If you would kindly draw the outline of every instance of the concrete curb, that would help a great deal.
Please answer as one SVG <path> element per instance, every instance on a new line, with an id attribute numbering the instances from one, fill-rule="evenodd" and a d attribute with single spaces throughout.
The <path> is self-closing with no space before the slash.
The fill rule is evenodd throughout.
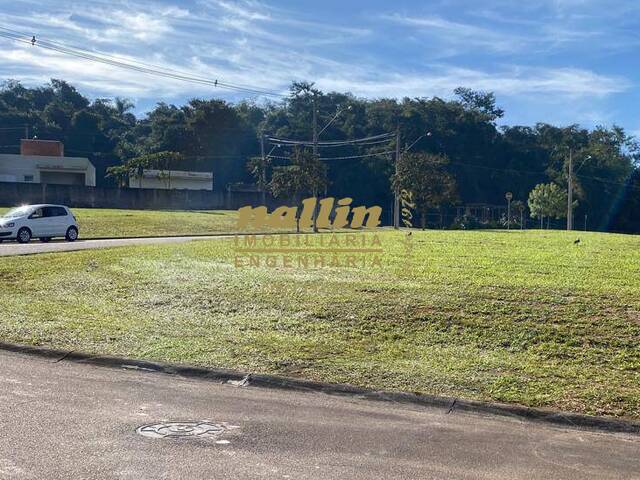
<path id="1" fill-rule="evenodd" d="M 574 428 L 595 430 L 613 433 L 623 433 L 640 435 L 640 423 L 632 421 L 520 406 L 447 397 L 398 392 L 379 391 L 343 384 L 332 384 L 272 375 L 252 374 L 229 369 L 209 368 L 108 356 L 95 355 L 73 351 L 9 343 L 0 341 L 0 350 L 32 355 L 52 359 L 56 362 L 68 361 L 112 368 L 129 369 L 160 373 L 242 386 L 250 386 L 351 396 L 363 399 L 441 408 L 448 414 L 457 411 L 498 415 Z"/>

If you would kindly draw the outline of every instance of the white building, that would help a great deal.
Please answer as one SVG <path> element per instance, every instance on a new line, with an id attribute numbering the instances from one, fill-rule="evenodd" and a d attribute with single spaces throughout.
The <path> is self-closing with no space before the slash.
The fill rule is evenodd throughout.
<path id="1" fill-rule="evenodd" d="M 21 140 L 21 154 L 0 154 L 0 182 L 16 182 L 95 186 L 96 182 L 96 171 L 94 166 L 87 158 L 79 157 L 64 157 L 64 146 L 60 142 L 37 140 Z"/>
<path id="2" fill-rule="evenodd" d="M 144 169 L 142 176 L 136 175 L 129 176 L 129 188 L 162 189 L 171 189 L 175 190 L 179 189 L 188 190 L 213 190 L 213 173 L 209 172 L 199 172 L 149 169 Z"/>

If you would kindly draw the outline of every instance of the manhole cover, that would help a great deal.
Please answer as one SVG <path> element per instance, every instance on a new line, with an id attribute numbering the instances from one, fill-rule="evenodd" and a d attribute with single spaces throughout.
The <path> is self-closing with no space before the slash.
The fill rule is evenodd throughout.
<path id="1" fill-rule="evenodd" d="M 141 435 L 152 438 L 183 437 L 214 438 L 225 432 L 226 427 L 222 425 L 205 422 L 169 422 L 163 423 L 144 425 L 135 430 Z"/>

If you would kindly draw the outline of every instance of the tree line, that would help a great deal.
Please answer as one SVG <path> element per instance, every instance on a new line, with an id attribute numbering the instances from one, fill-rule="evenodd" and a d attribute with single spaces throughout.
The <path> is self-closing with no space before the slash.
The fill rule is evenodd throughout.
<path id="1" fill-rule="evenodd" d="M 281 194 L 313 184 L 312 188 L 336 197 L 352 197 L 355 203 L 391 207 L 394 188 L 409 186 L 414 192 L 419 214 L 472 204 L 505 205 L 505 192 L 513 192 L 515 222 L 519 217 L 518 209 L 541 220 L 564 216 L 560 206 L 567 193 L 569 151 L 574 162 L 574 217 L 588 216 L 590 229 L 631 232 L 640 232 L 640 150 L 635 140 L 619 126 L 584 128 L 576 124 L 560 127 L 541 122 L 532 126 L 508 126 L 498 125 L 505 112 L 497 106 L 494 93 L 457 88 L 452 99 L 435 98 L 366 99 L 339 92 L 323 92 L 304 82 L 292 83 L 289 96 L 282 101 L 261 103 L 246 101 L 233 104 L 217 99 L 193 99 L 183 105 L 160 103 L 139 119 L 132 112 L 134 105 L 126 99 L 89 98 L 64 80 L 51 80 L 49 84 L 32 88 L 15 81 L 5 81 L 0 89 L 0 153 L 15 153 L 27 132 L 32 137 L 64 141 L 67 155 L 89 157 L 96 167 L 99 186 L 117 185 L 141 168 L 207 171 L 214 174 L 214 189 L 224 189 L 231 183 L 254 183 Z M 322 145 L 314 159 L 292 146 L 267 140 L 264 147 L 270 155 L 267 163 L 261 161 L 261 135 L 285 139 L 311 141 L 314 137 L 314 109 L 320 142 L 368 138 L 400 130 L 401 162 L 394 163 L 395 140 L 334 146 Z M 297 181 L 295 172 L 315 172 L 322 177 L 311 181 Z M 313 164 L 320 156 L 322 166 Z"/>

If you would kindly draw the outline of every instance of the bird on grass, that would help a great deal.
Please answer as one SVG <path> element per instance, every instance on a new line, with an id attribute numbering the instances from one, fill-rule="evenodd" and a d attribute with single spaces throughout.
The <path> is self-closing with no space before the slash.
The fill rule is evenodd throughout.
<path id="1" fill-rule="evenodd" d="M 580 243 L 580 239 L 579 238 L 577 239 L 573 242 L 575 244 L 573 245 L 578 245 Z"/>

